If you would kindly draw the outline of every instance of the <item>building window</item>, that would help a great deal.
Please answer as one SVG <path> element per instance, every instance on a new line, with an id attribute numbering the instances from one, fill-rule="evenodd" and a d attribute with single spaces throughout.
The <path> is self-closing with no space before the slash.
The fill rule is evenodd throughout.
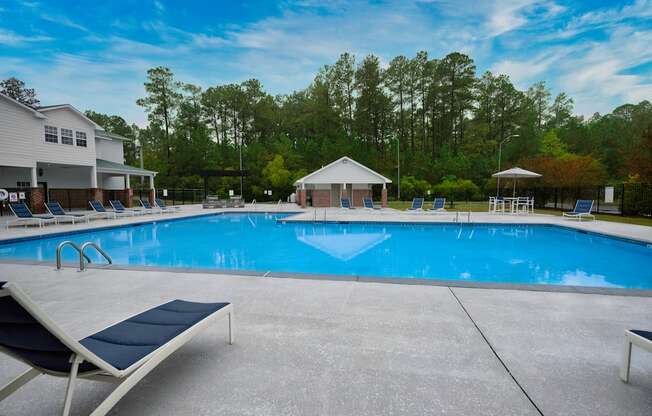
<path id="1" fill-rule="evenodd" d="M 85 132 L 76 131 L 76 145 L 82 147 L 87 147 L 87 137 Z"/>
<path id="2" fill-rule="evenodd" d="M 46 125 L 45 128 L 45 141 L 47 142 L 54 143 L 58 143 L 58 129 L 55 127 Z"/>
<path id="3" fill-rule="evenodd" d="M 73 131 L 70 129 L 61 128 L 61 143 L 64 144 L 69 145 L 73 145 Z"/>
<path id="4" fill-rule="evenodd" d="M 17 184 L 17 188 L 21 189 L 22 188 L 31 188 L 31 183 L 26 181 L 18 181 Z"/>

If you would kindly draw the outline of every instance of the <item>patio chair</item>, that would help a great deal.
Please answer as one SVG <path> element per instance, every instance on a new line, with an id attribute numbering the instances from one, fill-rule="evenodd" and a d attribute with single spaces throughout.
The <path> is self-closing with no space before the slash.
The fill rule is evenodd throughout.
<path id="1" fill-rule="evenodd" d="M 117 402 L 162 361 L 220 318 L 228 317 L 230 345 L 234 342 L 233 329 L 233 306 L 229 303 L 200 303 L 181 300 L 174 300 L 138 314 L 78 341 L 67 334 L 38 307 L 22 290 L 12 283 L 0 282 L 0 351 L 32 367 L 0 389 L 0 402 L 37 376 L 45 374 L 68 379 L 62 414 L 67 416 L 70 412 L 76 379 L 121 381 L 117 388 L 92 412 L 91 416 L 106 415 Z"/>
<path id="2" fill-rule="evenodd" d="M 9 205 L 12 212 L 17 218 L 13 221 L 7 223 L 7 228 L 11 225 L 20 225 L 22 224 L 26 226 L 32 224 L 37 224 L 41 228 L 46 224 L 54 223 L 58 223 L 57 219 L 53 216 L 34 216 L 31 211 L 24 202 L 19 202 L 17 203 L 10 203 Z"/>
<path id="3" fill-rule="evenodd" d="M 121 201 L 117 200 L 109 200 L 109 202 L 112 207 L 116 213 L 125 213 L 130 214 L 134 216 L 139 215 L 144 215 L 143 211 L 132 209 L 128 209 L 123 205 Z"/>
<path id="4" fill-rule="evenodd" d="M 575 206 L 574 210 L 570 212 L 564 212 L 563 217 L 572 219 L 576 219 L 580 221 L 584 218 L 589 218 L 592 220 L 596 219 L 591 213 L 592 208 L 594 201 L 592 200 L 577 200 Z"/>
<path id="5" fill-rule="evenodd" d="M 90 200 L 89 203 L 91 207 L 96 213 L 104 215 L 107 218 L 111 218 L 115 219 L 119 216 L 129 216 L 132 214 L 128 213 L 122 213 L 114 211 L 107 211 L 104 207 L 99 201 L 95 200 Z"/>
<path id="6" fill-rule="evenodd" d="M 620 372 L 620 377 L 625 383 L 629 382 L 630 365 L 632 345 L 635 345 L 649 352 L 652 352 L 652 331 L 634 330 L 625 330 L 625 342 L 621 367 Z"/>
<path id="7" fill-rule="evenodd" d="M 429 211 L 434 212 L 444 212 L 446 211 L 445 206 L 446 198 L 440 197 L 433 199 L 433 204 L 432 208 L 429 209 Z"/>
<path id="8" fill-rule="evenodd" d="M 519 197 L 514 201 L 512 202 L 513 206 L 512 212 L 514 212 L 518 214 L 529 214 L 530 212 L 530 206 L 531 206 L 529 197 Z"/>
<path id="9" fill-rule="evenodd" d="M 180 207 L 176 206 L 167 206 L 164 201 L 160 198 L 155 198 L 155 202 L 156 206 L 162 210 L 162 211 L 175 212 L 180 210 Z"/>
<path id="10" fill-rule="evenodd" d="M 348 197 L 346 198 L 340 198 L 340 203 L 341 201 L 340 207 L 343 209 L 355 209 L 351 204 L 351 202 L 349 198 Z"/>
<path id="11" fill-rule="evenodd" d="M 421 211 L 423 207 L 424 198 L 419 198 L 414 198 L 412 202 L 412 206 L 407 210 L 414 211 Z"/>
<path id="12" fill-rule="evenodd" d="M 371 197 L 363 197 L 363 205 L 365 209 L 372 210 L 380 210 L 381 208 L 375 206 Z"/>
<path id="13" fill-rule="evenodd" d="M 162 213 L 164 212 L 161 208 L 157 207 L 152 207 L 152 206 L 149 201 L 140 199 L 139 201 L 144 210 L 153 213 Z"/>
<path id="14" fill-rule="evenodd" d="M 56 217 L 59 222 L 62 220 L 70 220 L 74 225 L 76 220 L 83 220 L 88 223 L 90 217 L 98 213 L 84 214 L 78 213 L 80 214 L 67 213 L 61 206 L 59 202 L 53 201 L 45 204 L 46 208 L 52 216 Z"/>
<path id="15" fill-rule="evenodd" d="M 491 196 L 493 197 L 489 197 L 489 212 L 494 213 L 498 212 L 498 208 L 500 205 L 500 211 L 503 212 L 505 211 L 505 201 L 504 197 L 497 196 L 495 197 Z"/>

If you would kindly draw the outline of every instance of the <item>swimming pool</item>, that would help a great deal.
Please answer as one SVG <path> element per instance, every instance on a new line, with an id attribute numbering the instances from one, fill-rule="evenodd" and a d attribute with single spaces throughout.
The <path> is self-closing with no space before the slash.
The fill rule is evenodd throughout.
<path id="1" fill-rule="evenodd" d="M 219 269 L 363 276 L 382 278 L 411 278 L 523 284 L 567 285 L 618 288 L 652 289 L 652 249 L 647 245 L 547 225 L 497 225 L 338 223 L 305 223 L 279 222 L 286 214 L 230 213 L 120 227 L 17 242 L 0 243 L 0 259 L 18 259 L 54 262 L 56 245 L 65 239 L 77 242 L 94 241 L 111 255 L 115 264 L 177 268 Z M 63 253 L 64 261 L 75 262 L 78 254 L 68 246 Z M 94 262 L 102 263 L 100 256 L 88 251 Z"/>

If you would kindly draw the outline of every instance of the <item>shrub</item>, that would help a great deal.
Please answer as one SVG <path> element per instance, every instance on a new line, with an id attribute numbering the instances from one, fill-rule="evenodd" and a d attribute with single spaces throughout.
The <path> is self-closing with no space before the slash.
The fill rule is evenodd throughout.
<path id="1" fill-rule="evenodd" d="M 435 197 L 443 196 L 450 200 L 466 200 L 477 199 L 481 196 L 479 187 L 471 181 L 467 179 L 459 179 L 452 177 L 446 177 L 443 181 L 432 188 Z"/>

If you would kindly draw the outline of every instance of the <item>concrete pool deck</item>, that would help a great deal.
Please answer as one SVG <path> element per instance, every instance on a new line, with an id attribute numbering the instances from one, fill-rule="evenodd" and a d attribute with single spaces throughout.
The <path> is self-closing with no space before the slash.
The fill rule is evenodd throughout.
<path id="1" fill-rule="evenodd" d="M 0 279 L 18 283 L 59 325 L 79 339 L 113 322 L 170 299 L 179 298 L 200 301 L 229 301 L 234 304 L 236 316 L 236 344 L 228 346 L 226 322 L 221 322 L 172 355 L 120 401 L 111 414 L 126 415 L 412 415 L 433 414 L 466 415 L 648 415 L 652 413 L 652 354 L 634 349 L 630 384 L 624 384 L 617 378 L 624 328 L 649 328 L 652 324 L 652 299 L 633 297 L 346 282 L 94 269 L 81 273 L 69 268 L 58 272 L 53 267 L 0 264 Z M 48 415 L 60 412 L 66 381 L 42 375 L 0 404 L 0 415 Z M 73 415 L 86 415 L 113 389 L 113 385 L 82 380 L 78 385 L 73 405 Z M 0 384 L 24 370 L 24 364 L 0 354 Z"/>

